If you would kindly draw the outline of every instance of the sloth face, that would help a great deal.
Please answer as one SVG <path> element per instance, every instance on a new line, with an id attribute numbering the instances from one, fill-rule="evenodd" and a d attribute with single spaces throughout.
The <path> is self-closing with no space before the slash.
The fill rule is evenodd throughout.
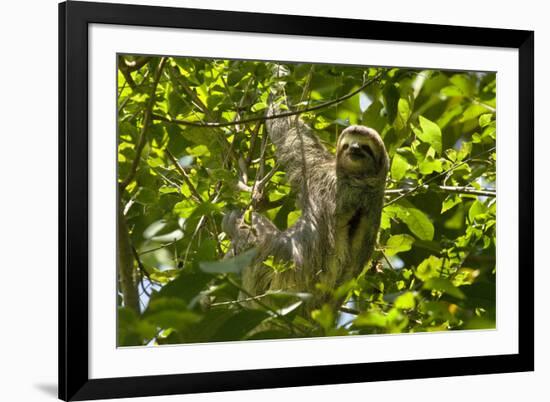
<path id="1" fill-rule="evenodd" d="M 339 138 L 337 148 L 337 169 L 344 173 L 356 176 L 372 177 L 387 174 L 388 159 L 384 144 L 378 133 L 374 129 L 363 126 L 350 126 L 343 131 Z"/>

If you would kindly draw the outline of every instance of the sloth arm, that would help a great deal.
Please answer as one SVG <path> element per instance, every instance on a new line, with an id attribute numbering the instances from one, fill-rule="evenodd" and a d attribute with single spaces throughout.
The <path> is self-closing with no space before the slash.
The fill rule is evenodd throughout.
<path id="1" fill-rule="evenodd" d="M 310 237 L 314 234 L 310 233 L 306 234 L 308 227 L 301 218 L 292 228 L 283 231 L 279 230 L 269 219 L 260 214 L 252 212 L 250 226 L 244 222 L 240 211 L 233 211 L 224 218 L 222 225 L 223 229 L 233 238 L 235 250 L 238 253 L 251 247 L 257 246 L 261 251 L 259 256 L 259 260 L 263 260 L 271 255 L 282 261 L 292 261 L 296 263 L 301 263 L 302 245 L 300 239 Z M 234 251 L 229 254 L 234 256 Z"/>
<path id="2" fill-rule="evenodd" d="M 276 148 L 276 153 L 277 159 L 283 166 L 287 173 L 287 178 L 291 185 L 298 191 L 309 190 L 309 187 L 316 184 L 312 179 L 314 171 L 326 166 L 334 161 L 334 157 L 320 142 L 318 138 L 312 130 L 297 116 L 284 117 L 266 120 L 266 125 L 269 135 Z M 280 113 L 279 109 L 272 105 L 268 112 L 268 116 Z"/>

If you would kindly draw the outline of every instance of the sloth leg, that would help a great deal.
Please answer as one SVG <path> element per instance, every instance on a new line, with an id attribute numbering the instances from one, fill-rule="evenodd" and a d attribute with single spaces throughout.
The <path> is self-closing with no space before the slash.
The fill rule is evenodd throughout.
<path id="1" fill-rule="evenodd" d="M 253 212 L 251 216 L 251 224 L 246 224 L 242 211 L 234 210 L 224 216 L 222 223 L 222 229 L 232 238 L 232 256 L 242 251 L 253 246 L 260 246 L 260 251 L 270 249 L 269 244 L 281 234 L 281 231 L 267 218 L 257 213 Z"/>

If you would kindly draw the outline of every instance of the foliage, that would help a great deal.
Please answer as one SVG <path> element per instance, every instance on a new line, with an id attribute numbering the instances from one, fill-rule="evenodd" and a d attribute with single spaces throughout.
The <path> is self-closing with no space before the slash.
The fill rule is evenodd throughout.
<path id="1" fill-rule="evenodd" d="M 496 74 L 467 72 L 284 63 L 288 74 L 278 78 L 269 62 L 181 58 L 119 56 L 118 89 L 118 170 L 120 201 L 134 258 L 126 262 L 132 266 L 140 303 L 139 311 L 124 303 L 124 294 L 119 293 L 119 345 L 136 345 L 360 334 L 433 331 L 495 327 L 496 165 L 495 138 Z M 283 82 L 290 110 L 295 111 L 318 133 L 320 140 L 333 152 L 338 133 L 351 123 L 372 126 L 382 135 L 391 159 L 385 206 L 376 254 L 360 276 L 332 291 L 335 297 L 345 295 L 347 302 L 338 312 L 326 305 L 305 317 L 299 308 L 310 295 L 277 291 L 257 298 L 254 307 L 238 302 L 241 270 L 254 256 L 254 250 L 231 259 L 223 259 L 231 242 L 220 226 L 224 213 L 234 209 L 260 212 L 282 229 L 289 227 L 301 214 L 265 131 L 264 120 L 270 88 Z M 342 102 L 332 102 L 360 89 L 367 80 L 370 84 Z M 293 269 L 267 261 L 275 270 Z"/>

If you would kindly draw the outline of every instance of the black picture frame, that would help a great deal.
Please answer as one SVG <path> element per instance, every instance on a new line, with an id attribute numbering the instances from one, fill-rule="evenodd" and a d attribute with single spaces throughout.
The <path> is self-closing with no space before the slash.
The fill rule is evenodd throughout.
<path id="1" fill-rule="evenodd" d="M 59 5 L 59 398 L 66 400 L 80 400 L 283 387 L 512 372 L 534 371 L 534 63 L 534 32 L 528 31 L 328 18 L 130 5 L 70 1 Z M 519 341 L 517 354 L 434 359 L 236 371 L 95 379 L 89 379 L 88 268 L 89 255 L 88 228 L 88 61 L 88 27 L 91 23 L 157 27 L 186 28 L 238 32 L 264 33 L 462 45 L 516 48 L 519 52 L 519 258 L 517 262 L 519 274 Z"/>

